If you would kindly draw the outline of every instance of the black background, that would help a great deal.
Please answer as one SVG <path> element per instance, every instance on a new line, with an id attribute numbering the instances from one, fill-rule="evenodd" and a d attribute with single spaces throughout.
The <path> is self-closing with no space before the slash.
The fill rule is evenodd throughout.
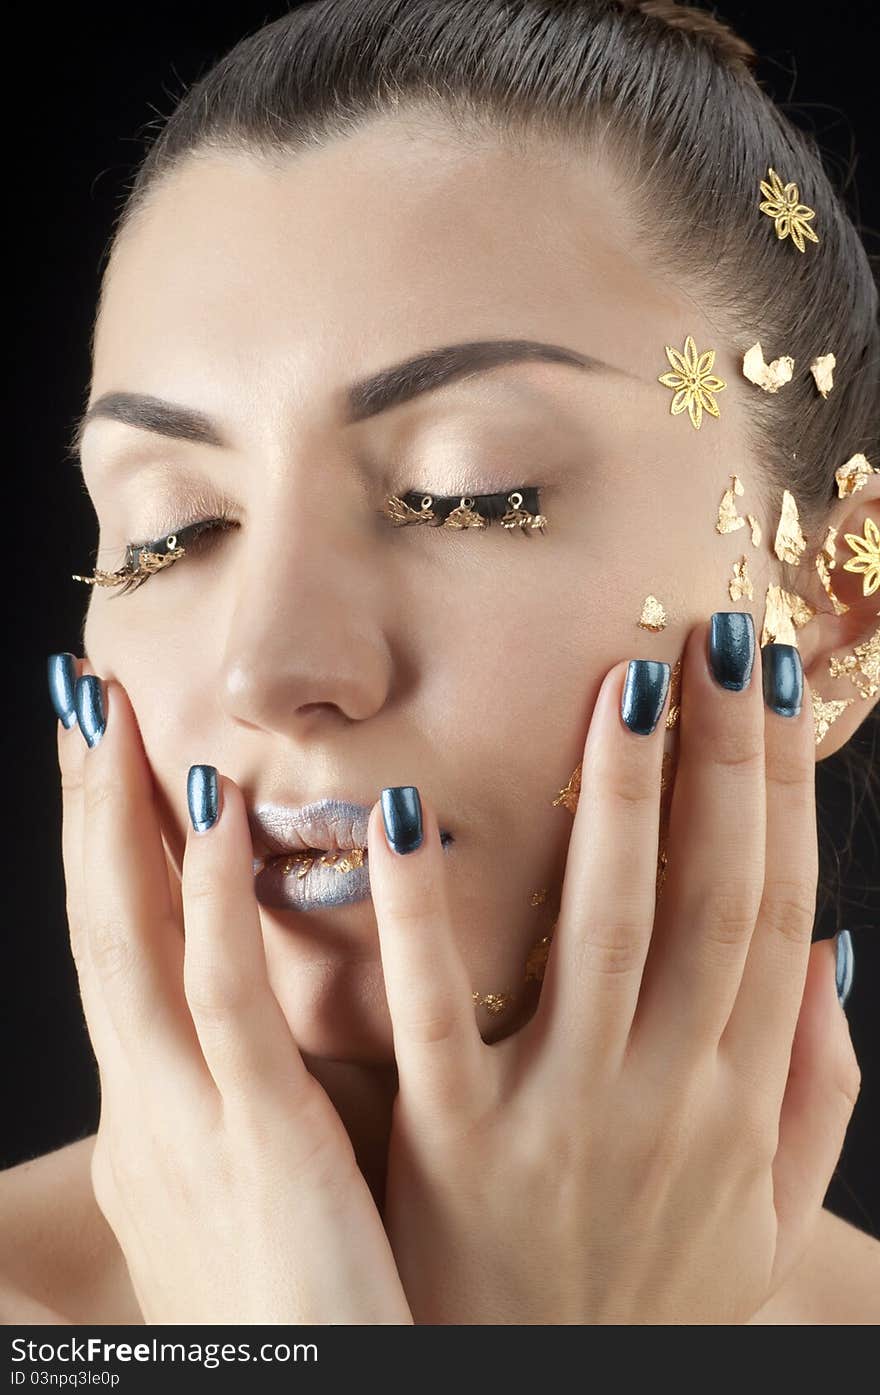
<path id="1" fill-rule="evenodd" d="M 55 719 L 46 688 L 46 655 L 64 650 L 82 654 L 80 631 L 87 595 L 70 573 L 90 570 L 97 535 L 92 508 L 64 454 L 71 424 L 86 402 L 90 371 L 89 342 L 103 258 L 123 189 L 142 153 L 145 124 L 169 113 L 176 97 L 239 39 L 292 7 L 243 4 L 135 7 L 94 4 L 6 19 L 7 232 L 12 372 L 7 411 L 15 438 L 5 466 L 11 497 L 5 528 L 7 615 L 5 767 L 10 773 L 4 881 L 5 943 L 2 978 L 2 1076 L 7 1096 L 0 1115 L 0 1167 L 38 1155 L 96 1130 L 99 1111 L 96 1071 L 81 1011 L 65 919 Z M 848 184 L 847 201 L 871 255 L 880 253 L 876 104 L 877 11 L 871 2 L 815 7 L 751 0 L 718 11 L 762 54 L 758 76 L 798 123 L 817 134 L 837 188 Z M 880 1174 L 876 1145 L 880 1090 L 880 1050 L 874 994 L 878 980 L 880 901 L 877 852 L 880 817 L 876 802 L 864 801 L 858 811 L 840 903 L 827 906 L 816 928 L 818 938 L 845 926 L 853 930 L 857 972 L 847 1011 L 864 1081 L 843 1154 L 827 1198 L 829 1208 L 880 1239 Z M 848 851 L 853 799 L 843 761 L 822 762 L 818 788 L 826 846 Z M 870 760 L 872 748 L 864 742 L 853 749 L 856 761 Z"/>

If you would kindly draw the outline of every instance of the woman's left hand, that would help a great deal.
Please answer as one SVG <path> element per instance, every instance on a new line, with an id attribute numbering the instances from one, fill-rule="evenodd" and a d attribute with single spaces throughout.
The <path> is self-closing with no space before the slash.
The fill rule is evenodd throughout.
<path id="1" fill-rule="evenodd" d="M 618 715 L 624 663 L 606 674 L 592 714 L 558 917 L 536 1015 L 518 1032 L 487 1046 L 477 1028 L 468 973 L 456 943 L 436 814 L 423 797 L 423 844 L 400 856 L 386 842 L 380 802 L 372 809 L 368 831 L 370 874 L 399 1074 L 389 1148 L 385 1223 L 415 1323 L 592 1324 L 746 1323 L 781 1285 L 808 1246 L 858 1093 L 860 1075 L 835 989 L 833 945 L 811 942 L 817 871 L 813 732 L 807 683 L 800 718 L 781 717 L 763 706 L 760 650 L 756 655 L 751 692 L 728 692 L 715 685 L 706 660 L 706 625 L 695 627 L 683 656 L 684 711 L 669 837 L 669 873 L 654 917 L 663 716 L 647 738 L 629 732 Z"/>

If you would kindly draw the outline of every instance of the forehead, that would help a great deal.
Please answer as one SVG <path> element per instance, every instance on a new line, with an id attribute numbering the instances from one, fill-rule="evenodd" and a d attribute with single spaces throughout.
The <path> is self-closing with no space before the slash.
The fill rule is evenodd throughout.
<path id="1" fill-rule="evenodd" d="M 649 377 L 664 369 L 663 345 L 700 330 L 696 312 L 632 245 L 624 199 L 612 165 L 539 143 L 514 149 L 489 136 L 463 139 L 453 128 L 395 117 L 377 119 L 354 134 L 270 165 L 245 155 L 212 153 L 187 160 L 156 193 L 144 216 L 114 247 L 95 344 L 93 394 L 119 387 L 168 395 L 213 409 L 236 393 L 249 393 L 273 371 L 313 387 L 327 375 L 342 380 L 433 344 L 494 334 L 555 339 Z M 206 393 L 204 367 L 211 368 L 213 389 Z"/>

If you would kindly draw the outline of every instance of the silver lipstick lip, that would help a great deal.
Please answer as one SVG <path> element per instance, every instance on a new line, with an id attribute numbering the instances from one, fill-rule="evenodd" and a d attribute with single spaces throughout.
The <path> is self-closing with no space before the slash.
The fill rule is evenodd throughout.
<path id="1" fill-rule="evenodd" d="M 256 857 L 252 860 L 255 871 L 264 864 L 266 859 L 291 853 L 308 851 L 341 852 L 362 849 L 367 858 L 367 827 L 372 806 L 349 800 L 326 798 L 301 806 L 286 805 L 279 802 L 264 802 L 247 811 Z M 440 835 L 444 849 L 453 837 L 447 830 L 441 828 Z"/>

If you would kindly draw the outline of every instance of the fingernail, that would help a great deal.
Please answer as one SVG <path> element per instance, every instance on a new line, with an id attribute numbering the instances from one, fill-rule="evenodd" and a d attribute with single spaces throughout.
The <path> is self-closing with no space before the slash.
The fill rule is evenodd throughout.
<path id="1" fill-rule="evenodd" d="M 715 612 L 711 617 L 709 637 L 709 660 L 712 673 L 717 682 L 726 689 L 740 691 L 747 687 L 751 677 L 755 652 L 755 636 L 752 615 L 747 612 Z"/>
<path id="2" fill-rule="evenodd" d="M 106 722 L 101 678 L 89 674 L 79 677 L 76 681 L 74 692 L 74 702 L 77 721 L 88 746 L 94 748 L 105 732 Z"/>
<path id="3" fill-rule="evenodd" d="M 654 730 L 664 704 L 669 684 L 670 664 L 661 661 L 631 660 L 628 664 L 621 699 L 621 717 L 630 730 L 637 734 L 648 735 Z"/>
<path id="4" fill-rule="evenodd" d="M 801 710 L 803 691 L 803 670 L 801 657 L 796 646 L 782 643 L 770 643 L 762 648 L 763 687 L 765 703 L 781 716 L 797 717 Z"/>
<path id="5" fill-rule="evenodd" d="M 841 929 L 836 936 L 836 987 L 840 1006 L 844 1006 L 851 990 L 854 973 L 854 954 L 850 931 L 846 929 Z"/>
<path id="6" fill-rule="evenodd" d="M 219 809 L 219 785 L 217 769 L 212 765 L 192 765 L 188 771 L 187 790 L 188 808 L 195 832 L 202 833 L 208 831 L 217 820 Z"/>
<path id="7" fill-rule="evenodd" d="M 389 844 L 395 853 L 404 854 L 414 851 L 422 844 L 423 836 L 421 801 L 417 787 L 386 787 L 381 794 L 381 807 L 385 831 Z"/>
<path id="8" fill-rule="evenodd" d="M 67 652 L 49 655 L 47 665 L 50 696 L 56 714 L 67 730 L 77 723 L 74 701 L 75 684 L 77 678 L 75 656 Z"/>

